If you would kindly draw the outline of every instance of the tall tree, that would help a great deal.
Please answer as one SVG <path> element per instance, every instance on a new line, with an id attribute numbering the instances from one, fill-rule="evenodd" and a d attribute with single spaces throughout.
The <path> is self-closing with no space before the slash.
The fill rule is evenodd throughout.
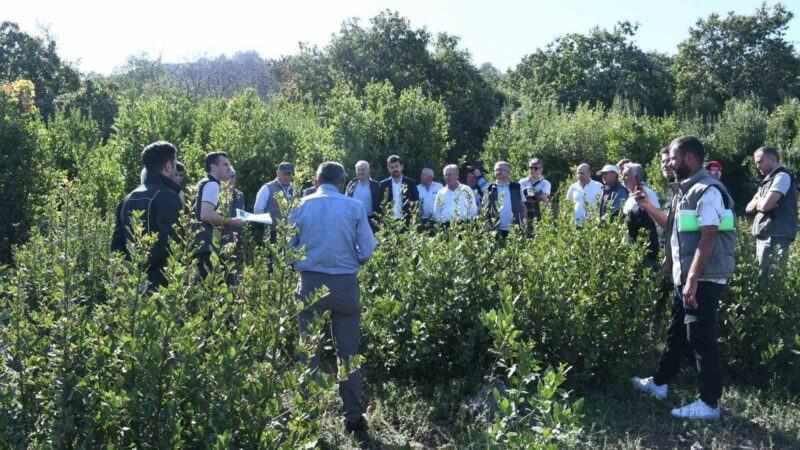
<path id="1" fill-rule="evenodd" d="M 785 33 L 793 14 L 780 4 L 776 4 L 770 11 L 764 4 L 752 15 L 738 15 L 731 12 L 723 18 L 716 14 L 710 15 L 707 19 L 698 21 L 690 31 L 690 37 L 679 45 L 679 51 L 673 62 L 677 80 L 676 102 L 685 110 L 706 113 L 720 112 L 726 100 L 754 95 L 767 107 L 773 107 L 788 97 L 796 97 L 800 92 L 800 60 L 795 53 L 793 45 L 785 40 Z"/>
<path id="2" fill-rule="evenodd" d="M 526 97 L 552 100 L 573 107 L 582 102 L 599 103 L 609 107 L 617 96 L 637 102 L 650 112 L 659 114 L 671 109 L 671 95 L 674 82 L 664 61 L 667 57 L 642 51 L 632 41 L 637 29 L 637 25 L 622 21 L 610 31 L 596 27 L 587 34 L 570 34 L 557 38 L 545 47 L 525 57 L 506 77 L 507 86 Z"/>
<path id="3" fill-rule="evenodd" d="M 315 47 L 303 46 L 300 54 L 283 60 L 280 69 L 285 82 L 284 91 L 321 103 L 330 98 L 335 86 L 344 84 L 360 97 L 371 83 L 389 82 L 397 95 L 410 88 L 420 88 L 423 94 L 441 102 L 447 110 L 450 123 L 449 134 L 454 143 L 447 157 L 451 161 L 477 158 L 489 129 L 499 113 L 504 98 L 481 74 L 474 65 L 468 52 L 458 47 L 458 38 L 444 34 L 434 37 L 425 29 L 414 29 L 409 20 L 395 12 L 385 11 L 370 20 L 369 26 L 364 26 L 356 19 L 345 21 L 339 33 L 334 35 L 328 46 L 321 50 Z"/>
<path id="4" fill-rule="evenodd" d="M 5 21 L 0 24 L 0 81 L 11 82 L 20 79 L 30 80 L 34 84 L 36 92 L 36 105 L 43 116 L 47 117 L 53 113 L 54 109 L 53 100 L 60 94 L 76 90 L 80 87 L 80 77 L 78 71 L 73 68 L 59 57 L 55 40 L 46 30 L 42 36 L 32 36 L 20 30 L 18 24 L 11 22 Z"/>

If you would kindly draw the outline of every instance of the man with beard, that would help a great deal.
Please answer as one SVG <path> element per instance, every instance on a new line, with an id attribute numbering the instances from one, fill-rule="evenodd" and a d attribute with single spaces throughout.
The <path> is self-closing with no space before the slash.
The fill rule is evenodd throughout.
<path id="1" fill-rule="evenodd" d="M 797 187 L 794 178 L 781 164 L 777 150 L 769 147 L 760 147 L 754 154 L 754 158 L 757 169 L 764 178 L 761 182 L 758 191 L 746 207 L 746 213 L 755 215 L 752 231 L 757 240 L 757 257 L 759 265 L 759 277 L 763 280 L 767 279 L 770 265 L 775 262 L 785 264 L 791 243 L 795 239 L 798 229 L 798 220 Z"/>
<path id="2" fill-rule="evenodd" d="M 419 200 L 419 194 L 416 183 L 410 178 L 403 175 L 403 164 L 401 158 L 396 155 L 390 155 L 387 160 L 387 170 L 391 176 L 381 181 L 379 185 L 379 197 L 382 203 L 388 200 L 391 205 L 391 209 L 385 214 L 390 218 L 398 220 L 403 219 L 407 226 L 410 222 L 413 209 Z"/>
<path id="3" fill-rule="evenodd" d="M 668 215 L 654 206 L 643 189 L 637 189 L 633 196 L 639 204 L 669 235 L 668 251 L 675 285 L 674 299 L 665 348 L 653 376 L 646 378 L 633 377 L 633 384 L 639 390 L 650 393 L 660 399 L 667 399 L 668 384 L 678 372 L 683 361 L 687 345 L 694 351 L 699 371 L 700 385 L 700 398 L 689 405 L 671 410 L 674 417 L 689 419 L 716 420 L 720 415 L 719 402 L 722 392 L 720 351 L 718 345 L 718 306 L 722 291 L 734 271 L 736 236 L 735 231 L 720 230 L 726 208 L 732 208 L 733 202 L 724 185 L 709 176 L 703 165 L 705 152 L 703 144 L 695 137 L 686 136 L 675 139 L 670 145 L 670 164 L 680 184 L 673 210 Z"/>
<path id="4" fill-rule="evenodd" d="M 167 284 L 162 271 L 166 264 L 169 252 L 168 240 L 176 237 L 174 226 L 178 221 L 183 204 L 180 195 L 180 187 L 176 182 L 177 150 L 173 144 L 165 141 L 158 141 L 149 145 L 142 151 L 141 158 L 145 168 L 142 184 L 126 196 L 118 206 L 116 214 L 116 222 L 111 241 L 111 250 L 121 253 L 129 258 L 127 244 L 132 238 L 130 229 L 132 211 L 142 211 L 141 219 L 145 233 L 157 233 L 158 238 L 155 244 L 150 248 L 145 269 L 151 286 L 155 287 Z"/>

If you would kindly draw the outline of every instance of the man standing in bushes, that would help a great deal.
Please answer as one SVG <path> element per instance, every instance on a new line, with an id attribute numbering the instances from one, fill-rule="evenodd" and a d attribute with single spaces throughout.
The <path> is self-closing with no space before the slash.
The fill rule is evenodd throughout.
<path id="1" fill-rule="evenodd" d="M 591 165 L 584 163 L 577 166 L 577 174 L 578 180 L 569 187 L 566 196 L 567 200 L 574 203 L 573 215 L 577 225 L 582 226 L 587 216 L 587 207 L 591 209 L 596 207 L 602 193 L 603 185 L 591 178 Z"/>
<path id="2" fill-rule="evenodd" d="M 388 200 L 392 206 L 391 210 L 385 213 L 390 217 L 397 220 L 404 219 L 407 225 L 410 223 L 413 209 L 419 200 L 419 194 L 416 184 L 413 179 L 403 175 L 403 164 L 401 158 L 396 155 L 392 155 L 387 158 L 387 170 L 391 176 L 381 181 L 379 185 L 379 198 L 382 204 Z"/>
<path id="3" fill-rule="evenodd" d="M 124 198 L 118 207 L 116 213 L 116 221 L 111 242 L 111 250 L 119 252 L 129 257 L 126 243 L 132 239 L 130 221 L 132 212 L 140 210 L 145 233 L 157 232 L 158 236 L 156 243 L 149 250 L 146 269 L 150 286 L 161 286 L 167 283 L 161 271 L 167 263 L 169 239 L 177 236 L 173 226 L 178 222 L 183 203 L 179 195 L 181 187 L 173 181 L 177 167 L 177 150 L 173 144 L 165 141 L 158 141 L 147 146 L 143 151 L 141 156 L 146 172 L 143 183 Z"/>
<path id="4" fill-rule="evenodd" d="M 273 222 L 270 226 L 270 243 L 275 243 L 277 236 L 277 222 L 282 219 L 282 214 L 279 202 L 276 198 L 276 194 L 280 193 L 287 202 L 291 200 L 294 194 L 292 183 L 294 168 L 292 164 L 288 162 L 281 162 L 276 171 L 276 178 L 272 181 L 265 184 L 261 187 L 256 196 L 254 207 L 254 213 L 259 214 L 266 212 L 270 214 Z"/>
<path id="5" fill-rule="evenodd" d="M 367 212 L 373 232 L 377 232 L 377 222 L 376 217 L 381 216 L 381 207 L 379 191 L 379 183 L 375 180 L 371 178 L 371 167 L 367 161 L 362 160 L 355 163 L 356 178 L 347 184 L 345 192 L 347 196 L 355 198 L 361 201 Z"/>
<path id="6" fill-rule="evenodd" d="M 526 199 L 519 183 L 510 180 L 511 166 L 508 162 L 498 161 L 494 167 L 495 181 L 487 187 L 485 203 L 485 216 L 487 228 L 497 231 L 499 237 L 506 237 L 512 224 L 522 227 L 523 219 L 527 217 Z"/>
<path id="7" fill-rule="evenodd" d="M 746 208 L 747 214 L 755 214 L 752 232 L 757 241 L 757 257 L 759 265 L 759 276 L 762 280 L 766 280 L 769 274 L 769 266 L 775 262 L 784 265 L 787 259 L 791 242 L 795 239 L 798 229 L 798 219 L 797 188 L 795 180 L 785 168 L 781 166 L 777 150 L 770 147 L 762 147 L 755 151 L 754 157 L 757 170 L 764 177 L 757 192 Z"/>
<path id="8" fill-rule="evenodd" d="M 198 223 L 197 228 L 199 232 L 195 241 L 197 248 L 196 253 L 200 278 L 204 280 L 211 268 L 211 260 L 212 254 L 218 254 L 220 249 L 214 245 L 213 233 L 215 227 L 223 228 L 227 227 L 240 228 L 245 224 L 240 218 L 225 218 L 217 212 L 220 202 L 219 198 L 221 189 L 220 181 L 228 181 L 232 174 L 227 153 L 218 151 L 207 154 L 204 160 L 204 166 L 207 176 L 198 182 L 197 191 L 193 213 Z"/>
<path id="9" fill-rule="evenodd" d="M 361 403 L 362 385 L 360 371 L 350 369 L 350 358 L 356 355 L 359 349 L 361 308 L 357 275 L 360 265 L 367 261 L 377 245 L 370 227 L 365 207 L 362 202 L 339 193 L 344 184 L 345 172 L 341 163 L 325 162 L 319 166 L 316 176 L 320 186 L 316 193 L 302 199 L 298 207 L 291 211 L 288 222 L 297 230 L 290 243 L 293 248 L 304 248 L 304 258 L 294 262 L 294 269 L 300 273 L 300 281 L 294 296 L 306 306 L 299 315 L 299 328 L 301 333 L 307 333 L 308 324 L 315 316 L 327 310 L 331 312 L 331 332 L 340 367 L 344 369 L 348 377 L 339 383 L 339 392 L 344 405 L 347 432 L 363 434 L 367 431 Z M 328 293 L 312 304 L 308 304 L 315 291 L 327 286 Z M 318 352 L 311 357 L 310 368 L 315 371 L 320 363 Z"/>
<path id="10" fill-rule="evenodd" d="M 469 187 L 459 182 L 459 167 L 453 163 L 444 168 L 443 173 L 446 186 L 439 190 L 436 195 L 434 203 L 435 205 L 433 219 L 436 223 L 443 224 L 448 224 L 452 222 L 459 222 L 473 219 L 477 216 L 478 212 L 477 204 L 472 191 Z"/>
<path id="11" fill-rule="evenodd" d="M 420 177 L 420 182 L 417 186 L 420 199 L 420 216 L 421 224 L 424 226 L 432 221 L 434 214 L 436 197 L 438 192 L 444 187 L 441 183 L 434 181 L 434 171 L 427 167 L 422 169 Z"/>
<path id="12" fill-rule="evenodd" d="M 541 218 L 541 213 L 540 204 L 548 204 L 551 191 L 551 183 L 543 177 L 543 162 L 538 158 L 533 158 L 529 163 L 529 176 L 521 179 L 519 183 L 526 199 L 527 216 L 529 224 Z"/>
<path id="13" fill-rule="evenodd" d="M 700 398 L 686 407 L 672 409 L 672 415 L 679 418 L 713 420 L 720 416 L 719 403 L 722 392 L 720 351 L 718 345 L 718 304 L 723 289 L 734 272 L 736 236 L 733 225 L 725 211 L 734 205 L 726 187 L 709 176 L 703 165 L 704 145 L 696 138 L 689 135 L 675 139 L 670 146 L 670 163 L 680 184 L 674 208 L 669 215 L 655 207 L 644 190 L 638 189 L 633 193 L 637 202 L 669 235 L 668 257 L 671 262 L 675 293 L 665 350 L 652 377 L 644 378 L 634 377 L 633 382 L 635 388 L 666 400 L 669 383 L 679 370 L 684 359 L 687 345 L 694 351 L 699 371 L 700 383 Z"/>
<path id="14" fill-rule="evenodd" d="M 602 178 L 604 184 L 599 209 L 600 219 L 604 220 L 618 216 L 621 210 L 622 206 L 628 198 L 628 192 L 625 188 L 619 181 L 619 170 L 617 166 L 608 164 L 604 166 L 598 173 Z"/>

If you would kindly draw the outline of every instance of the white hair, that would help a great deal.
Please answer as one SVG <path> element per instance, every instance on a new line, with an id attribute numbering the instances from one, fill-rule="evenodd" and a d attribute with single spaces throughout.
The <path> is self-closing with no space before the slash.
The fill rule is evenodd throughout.
<path id="1" fill-rule="evenodd" d="M 425 167 L 427 168 L 423 168 L 421 172 L 424 175 L 428 175 L 432 177 L 434 176 L 434 172 L 431 168 Z"/>
<path id="2" fill-rule="evenodd" d="M 494 168 L 496 169 L 499 167 L 503 167 L 508 170 L 511 171 L 511 164 L 505 161 L 499 161 L 495 163 Z"/>
<path id="3" fill-rule="evenodd" d="M 450 165 L 446 165 L 443 170 L 443 174 L 447 174 L 446 173 L 449 169 L 455 170 L 456 175 L 460 174 L 459 173 L 459 169 L 458 165 L 454 164 L 448 164 Z"/>
<path id="4" fill-rule="evenodd" d="M 360 160 L 355 164 L 355 168 L 356 170 L 362 167 L 369 169 L 370 168 L 370 164 L 366 161 L 364 160 Z"/>
<path id="5" fill-rule="evenodd" d="M 633 175 L 636 176 L 637 182 L 643 182 L 644 180 L 645 173 L 644 169 L 642 165 L 637 163 L 630 162 L 626 163 L 624 167 Z"/>

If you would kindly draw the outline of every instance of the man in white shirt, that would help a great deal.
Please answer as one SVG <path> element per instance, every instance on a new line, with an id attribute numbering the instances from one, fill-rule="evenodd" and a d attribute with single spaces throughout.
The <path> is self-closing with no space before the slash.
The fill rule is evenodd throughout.
<path id="1" fill-rule="evenodd" d="M 419 194 L 421 221 L 424 225 L 433 218 L 437 193 L 443 188 L 443 185 L 433 180 L 434 174 L 433 170 L 429 168 L 422 169 L 420 179 L 421 183 L 417 185 L 417 187 Z"/>
<path id="2" fill-rule="evenodd" d="M 446 186 L 440 189 L 437 193 L 435 199 L 435 209 L 433 219 L 438 223 L 449 223 L 452 221 L 458 222 L 473 219 L 477 216 L 478 212 L 477 204 L 471 188 L 459 182 L 459 167 L 453 163 L 445 167 L 443 171 Z"/>
<path id="3" fill-rule="evenodd" d="M 204 279 L 211 269 L 211 253 L 220 251 L 213 244 L 213 232 L 214 228 L 234 227 L 239 228 L 245 224 L 240 218 L 226 218 L 218 212 L 219 207 L 220 181 L 228 181 L 230 176 L 228 155 L 224 152 L 213 152 L 206 155 L 204 165 L 207 175 L 198 184 L 196 201 L 193 212 L 198 223 L 196 227 L 199 232 L 196 238 L 197 249 L 196 254 L 199 260 L 199 278 Z"/>
<path id="4" fill-rule="evenodd" d="M 521 179 L 519 182 L 524 195 L 525 195 L 529 224 L 534 219 L 540 219 L 541 215 L 540 204 L 548 204 L 551 191 L 551 183 L 543 177 L 543 162 L 538 158 L 533 158 L 529 163 L 529 176 Z"/>
<path id="5" fill-rule="evenodd" d="M 574 203 L 574 208 L 573 213 L 576 224 L 582 226 L 587 216 L 587 207 L 591 210 L 596 209 L 602 192 L 603 186 L 602 184 L 591 179 L 591 168 L 588 164 L 584 163 L 578 166 L 577 171 L 578 181 L 572 184 L 568 189 L 566 198 Z"/>

